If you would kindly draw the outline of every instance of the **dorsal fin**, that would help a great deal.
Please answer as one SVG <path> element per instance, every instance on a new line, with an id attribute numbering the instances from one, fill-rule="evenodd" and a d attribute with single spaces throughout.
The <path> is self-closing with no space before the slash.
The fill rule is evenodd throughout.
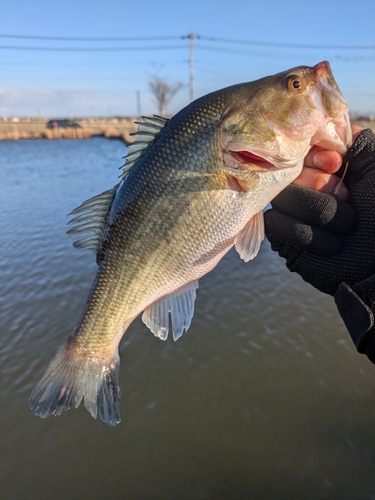
<path id="1" fill-rule="evenodd" d="M 130 134 L 135 137 L 133 142 L 128 147 L 128 151 L 125 157 L 125 164 L 119 168 L 123 168 L 123 172 L 121 176 L 123 179 L 137 162 L 142 155 L 146 152 L 159 136 L 169 120 L 168 119 L 154 114 L 153 117 L 142 116 L 142 122 L 135 122 L 138 126 L 137 132 Z"/>
<path id="2" fill-rule="evenodd" d="M 69 216 L 78 215 L 68 222 L 69 225 L 76 225 L 67 231 L 68 236 L 75 235 L 80 235 L 86 233 L 93 233 L 72 243 L 75 248 L 86 248 L 92 251 L 96 254 L 98 249 L 98 245 L 102 234 L 103 228 L 108 210 L 111 205 L 116 192 L 119 185 L 116 185 L 115 187 L 89 199 L 83 203 L 69 214 Z"/>
<path id="3" fill-rule="evenodd" d="M 76 225 L 67 231 L 67 235 L 80 235 L 85 233 L 89 233 L 89 235 L 74 242 L 73 245 L 77 248 L 85 248 L 97 253 L 106 218 L 107 213 L 115 196 L 119 184 L 113 188 L 102 193 L 86 201 L 70 213 L 69 216 L 78 215 L 68 222 L 68 225 Z M 126 163 L 123 167 L 123 172 L 121 176 L 124 179 L 132 168 L 151 145 L 154 143 L 169 120 L 153 114 L 153 117 L 142 117 L 143 122 L 136 122 L 138 125 L 138 131 L 134 133 L 135 139 L 128 147 L 128 151 L 125 157 Z"/>

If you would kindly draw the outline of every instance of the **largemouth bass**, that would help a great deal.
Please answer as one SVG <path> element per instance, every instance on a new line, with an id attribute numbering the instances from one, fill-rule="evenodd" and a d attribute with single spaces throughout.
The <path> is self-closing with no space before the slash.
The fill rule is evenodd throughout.
<path id="1" fill-rule="evenodd" d="M 77 326 L 61 346 L 32 393 L 29 403 L 36 414 L 44 418 L 78 406 L 83 398 L 85 406 L 92 415 L 112 426 L 120 422 L 119 342 L 132 321 L 143 311 L 143 321 L 156 336 L 165 341 L 171 328 L 175 341 L 190 327 L 199 278 L 214 268 L 233 245 L 245 261 L 252 259 L 257 253 L 264 235 L 262 210 L 285 187 L 299 175 L 307 152 L 315 144 L 344 154 L 351 143 L 351 132 L 347 107 L 331 72 L 329 62 L 322 62 L 313 67 L 300 67 L 252 82 L 236 85 L 214 92 L 196 100 L 169 120 L 160 117 L 144 118 L 133 143 L 129 148 L 121 182 L 113 188 L 89 200 L 73 211 L 73 234 L 90 233 L 74 243 L 79 247 L 87 248 L 95 252 L 98 266 L 96 278 Z"/>

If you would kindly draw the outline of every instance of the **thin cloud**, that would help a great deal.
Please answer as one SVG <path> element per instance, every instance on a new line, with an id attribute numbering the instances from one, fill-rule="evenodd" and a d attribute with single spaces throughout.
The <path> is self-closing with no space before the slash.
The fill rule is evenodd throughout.
<path id="1" fill-rule="evenodd" d="M 99 96 L 93 91 L 55 90 L 42 89 L 38 90 L 23 90 L 11 88 L 0 88 L 0 113 L 4 116 L 42 116 L 46 117 L 55 116 L 84 116 L 90 114 L 102 115 L 118 109 L 117 98 Z"/>

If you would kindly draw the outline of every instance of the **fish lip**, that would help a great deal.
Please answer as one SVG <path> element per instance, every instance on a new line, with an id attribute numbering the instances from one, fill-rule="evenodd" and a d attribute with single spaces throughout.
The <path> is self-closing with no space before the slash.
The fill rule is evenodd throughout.
<path id="1" fill-rule="evenodd" d="M 231 149 L 225 152 L 242 168 L 246 168 L 246 169 L 260 172 L 275 171 L 279 169 L 273 164 L 260 155 L 252 152 L 252 151 L 242 148 L 237 150 Z"/>
<path id="2" fill-rule="evenodd" d="M 333 97 L 341 101 L 342 107 L 334 116 L 327 112 L 322 101 L 321 94 L 318 88 L 317 91 L 310 94 L 310 98 L 312 103 L 321 114 L 322 118 L 321 124 L 311 139 L 311 145 L 317 145 L 325 149 L 334 150 L 344 155 L 351 146 L 353 141 L 352 138 L 352 132 L 348 110 L 347 106 L 341 95 L 336 92 L 334 88 L 325 86 L 323 82 L 320 82 L 320 85 L 330 92 Z"/>
<path id="3" fill-rule="evenodd" d="M 328 61 L 323 61 L 313 66 L 318 79 L 316 87 L 309 93 L 309 97 L 313 106 L 322 114 L 323 128 L 326 132 L 322 134 L 322 129 L 318 129 L 315 135 L 321 139 L 316 141 L 312 136 L 312 144 L 320 145 L 322 142 L 324 148 L 337 150 L 340 154 L 345 154 L 347 150 L 352 144 L 352 133 L 348 109 L 346 102 L 334 78 Z"/>
<path id="4" fill-rule="evenodd" d="M 314 66 L 313 68 L 318 79 L 318 86 L 322 92 L 323 88 L 332 96 L 339 101 L 341 109 L 339 113 L 341 117 L 348 109 L 348 107 L 342 94 L 336 82 L 332 73 L 330 65 L 328 61 L 322 61 Z M 333 117 L 337 115 L 336 114 L 331 116 Z"/>

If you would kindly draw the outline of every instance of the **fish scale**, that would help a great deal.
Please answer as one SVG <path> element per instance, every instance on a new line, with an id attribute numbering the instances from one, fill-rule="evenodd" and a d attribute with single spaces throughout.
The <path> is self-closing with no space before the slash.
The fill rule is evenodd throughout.
<path id="1" fill-rule="evenodd" d="M 166 340 L 171 330 L 175 341 L 189 328 L 192 319 L 199 278 L 214 268 L 233 245 L 246 262 L 256 255 L 264 235 L 262 210 L 284 187 L 295 179 L 301 171 L 304 158 L 313 143 L 320 143 L 343 154 L 352 141 L 347 107 L 334 80 L 328 63 L 324 62 L 312 67 L 300 67 L 252 82 L 233 86 L 214 92 L 195 101 L 169 120 L 157 116 L 144 118 L 128 152 L 121 182 L 113 188 L 86 202 L 72 212 L 70 235 L 84 235 L 74 246 L 90 249 L 97 255 L 98 271 L 87 301 L 76 328 L 63 343 L 30 396 L 29 405 L 42 418 L 57 415 L 82 401 L 92 416 L 114 426 L 120 421 L 119 400 L 120 394 L 118 345 L 128 326 L 141 312 L 143 321 L 158 338 Z"/>

